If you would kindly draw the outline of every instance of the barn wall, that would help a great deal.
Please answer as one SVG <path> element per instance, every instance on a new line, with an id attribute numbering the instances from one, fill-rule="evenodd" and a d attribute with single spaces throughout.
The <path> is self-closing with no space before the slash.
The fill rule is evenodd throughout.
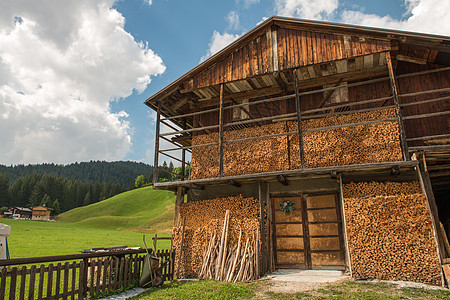
<path id="1" fill-rule="evenodd" d="M 450 88 L 450 71 L 439 72 L 422 75 L 403 78 L 398 79 L 399 94 L 403 94 L 437 89 Z M 407 138 L 445 134 L 449 134 L 449 120 L 448 115 L 412 120 L 405 120 L 405 127 Z M 406 116 L 438 112 L 442 112 L 448 110 L 448 106 L 449 100 L 445 101 L 433 102 L 423 104 L 405 107 L 402 113 Z M 435 69 L 440 67 L 432 64 L 422 65 L 409 63 L 399 62 L 397 68 L 397 75 L 405 74 L 422 71 Z M 400 103 L 408 103 L 421 101 L 445 96 L 445 94 L 438 94 L 437 93 L 407 97 L 400 97 Z"/>
<path id="2" fill-rule="evenodd" d="M 333 34 L 302 30 L 298 30 L 279 28 L 277 30 L 277 42 L 279 70 L 320 63 L 347 58 L 376 53 L 391 49 L 390 43 L 386 41 L 380 41 L 375 39 L 363 38 L 354 36 Z"/>
<path id="3" fill-rule="evenodd" d="M 391 49 L 390 42 L 347 35 L 329 34 L 306 30 L 297 30 L 281 28 L 272 31 L 268 31 L 258 36 L 254 39 L 244 44 L 227 56 L 221 59 L 204 71 L 183 82 L 183 90 L 189 90 L 198 89 L 204 87 L 217 85 L 224 82 L 234 81 L 282 70 L 331 61 L 387 51 Z M 276 54 L 275 59 L 273 53 L 276 48 Z"/>

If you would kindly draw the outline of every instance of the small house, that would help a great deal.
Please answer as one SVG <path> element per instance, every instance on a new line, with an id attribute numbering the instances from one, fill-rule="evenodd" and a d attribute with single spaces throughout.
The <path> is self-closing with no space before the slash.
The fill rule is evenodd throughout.
<path id="1" fill-rule="evenodd" d="M 43 206 L 37 206 L 32 208 L 32 220 L 43 220 L 48 221 L 50 220 L 51 210 L 53 209 Z"/>
<path id="2" fill-rule="evenodd" d="M 22 207 L 14 207 L 12 210 L 12 218 L 25 219 L 31 219 L 32 214 L 32 210 L 30 208 Z"/>
<path id="3" fill-rule="evenodd" d="M 450 252 L 445 225 L 450 221 L 450 130 L 449 126 L 450 74 L 450 37 L 410 32 L 280 17 L 271 17 L 146 100 L 145 104 L 157 112 L 155 152 L 154 188 L 174 191 L 177 195 L 174 220 L 175 264 L 180 266 L 179 277 L 214 278 L 220 280 L 247 281 L 280 268 L 341 270 L 356 278 L 370 278 L 414 281 L 440 285 L 444 283 L 442 266 L 449 262 Z M 178 161 L 183 169 L 175 182 L 158 182 L 158 172 L 170 172 L 158 167 L 163 157 Z M 191 173 L 186 177 L 184 170 L 189 164 Z"/>

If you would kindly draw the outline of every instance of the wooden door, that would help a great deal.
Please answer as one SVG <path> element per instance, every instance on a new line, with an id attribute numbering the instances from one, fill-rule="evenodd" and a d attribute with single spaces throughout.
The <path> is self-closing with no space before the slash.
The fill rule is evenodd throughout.
<path id="1" fill-rule="evenodd" d="M 339 204 L 335 194 L 328 194 L 326 195 L 307 195 L 283 197 L 273 197 L 273 203 L 274 213 L 273 217 L 274 223 L 274 250 L 277 268 L 325 269 L 345 269 L 343 238 Z M 294 212 L 285 214 L 280 208 L 280 204 L 287 200 L 294 202 Z"/>
<path id="2" fill-rule="evenodd" d="M 303 221 L 302 207 L 303 205 L 302 196 L 290 197 L 281 197 L 273 198 L 273 222 L 275 239 L 274 240 L 274 250 L 276 266 L 278 268 L 297 268 L 306 269 L 305 250 L 304 244 Z M 294 211 L 291 213 L 284 213 L 280 208 L 280 204 L 286 200 L 293 201 L 294 203 Z"/>

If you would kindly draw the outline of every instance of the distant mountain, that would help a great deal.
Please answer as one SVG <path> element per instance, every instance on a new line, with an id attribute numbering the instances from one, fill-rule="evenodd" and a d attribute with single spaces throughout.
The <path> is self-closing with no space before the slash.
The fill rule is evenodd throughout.
<path id="1" fill-rule="evenodd" d="M 123 188 L 128 189 L 132 186 L 137 176 L 143 175 L 148 179 L 153 172 L 153 166 L 139 162 L 123 161 L 112 162 L 98 161 L 92 161 L 88 162 L 78 162 L 66 165 L 50 164 L 17 165 L 11 166 L 0 165 L 0 174 L 8 173 L 11 185 L 15 180 L 22 176 L 34 173 L 41 174 L 51 174 L 92 184 L 97 182 L 104 183 L 120 184 Z"/>

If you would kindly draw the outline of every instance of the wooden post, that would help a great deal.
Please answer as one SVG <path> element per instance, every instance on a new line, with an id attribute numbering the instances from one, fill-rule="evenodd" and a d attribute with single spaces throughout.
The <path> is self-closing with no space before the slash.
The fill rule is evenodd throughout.
<path id="1" fill-rule="evenodd" d="M 269 273 L 273 272 L 274 271 L 273 266 L 273 262 L 274 262 L 273 258 L 272 229 L 272 213 L 273 215 L 272 206 L 272 202 L 270 198 L 270 188 L 269 183 L 266 183 L 266 195 L 265 200 L 267 209 L 266 228 L 266 234 L 267 232 L 266 238 L 267 258 L 267 262 L 268 266 L 267 267 Z"/>
<path id="2" fill-rule="evenodd" d="M 184 176 L 186 176 L 185 173 L 185 168 L 186 162 L 185 164 L 186 156 L 186 149 L 182 149 L 182 169 L 181 169 L 183 177 L 181 177 L 182 182 L 184 180 Z M 183 128 L 182 128 L 183 130 L 187 129 L 186 126 L 186 118 L 183 118 Z"/>
<path id="3" fill-rule="evenodd" d="M 388 50 L 386 53 L 386 58 L 388 69 L 393 98 L 395 106 L 396 113 L 398 121 L 400 140 L 401 138 L 401 144 L 403 155 L 404 160 L 410 160 L 407 143 L 406 140 L 406 136 L 404 128 L 404 124 L 402 116 L 400 104 L 398 95 L 398 91 L 394 72 L 392 64 L 392 59 L 391 54 Z"/>
<path id="4" fill-rule="evenodd" d="M 432 220 L 431 225 L 432 225 L 433 233 L 435 240 L 436 247 L 437 253 L 437 257 L 441 266 L 442 266 L 443 262 L 443 256 L 444 250 L 443 245 L 439 242 L 438 229 L 439 228 L 437 225 L 439 221 L 437 214 L 437 207 L 435 207 L 436 211 L 435 210 L 436 216 L 434 213 L 433 204 L 436 205 L 433 192 L 431 186 L 431 181 L 430 183 L 428 173 L 425 169 L 423 165 L 424 161 L 419 161 L 419 166 L 416 170 L 417 175 L 422 191 L 426 198 L 431 220 Z M 445 287 L 445 282 L 443 273 L 441 267 L 440 270 L 442 286 Z M 428 179 L 428 180 L 424 180 L 424 174 Z"/>
<path id="5" fill-rule="evenodd" d="M 310 246 L 309 225 L 308 221 L 307 206 L 307 197 L 304 193 L 304 195 L 302 195 L 302 222 L 304 241 L 304 247 L 305 263 L 306 269 L 312 269 L 311 255 Z"/>
<path id="6" fill-rule="evenodd" d="M 185 229 L 185 222 L 186 218 L 184 215 L 183 220 L 182 229 L 182 233 L 180 243 L 180 247 L 177 266 L 177 271 L 176 276 L 178 280 L 179 278 L 179 271 L 182 255 L 182 249 L 184 237 Z"/>
<path id="7" fill-rule="evenodd" d="M 155 141 L 154 158 L 154 163 L 153 182 L 153 187 L 154 189 L 158 179 L 158 174 L 159 154 L 159 140 L 160 128 L 161 110 L 161 106 L 159 102 L 158 101 L 157 108 L 157 113 L 156 128 Z"/>
<path id="8" fill-rule="evenodd" d="M 267 270 L 267 250 L 265 240 L 265 226 L 264 207 L 267 195 L 267 187 L 266 183 L 259 182 L 258 185 L 259 194 L 260 214 L 260 229 L 261 235 L 260 233 L 261 240 L 262 268 L 262 272 L 261 276 L 265 274 Z"/>
<path id="9" fill-rule="evenodd" d="M 348 244 L 348 237 L 346 227 L 346 222 L 344 205 L 343 188 L 342 179 L 342 175 L 341 173 L 338 175 L 339 179 L 339 190 L 340 206 L 342 221 L 342 227 L 344 239 L 345 251 L 345 264 L 348 272 L 349 272 L 351 278 L 352 276 L 352 272 L 350 256 Z"/>
<path id="10" fill-rule="evenodd" d="M 301 106 L 299 93 L 298 88 L 298 81 L 297 76 L 295 71 L 293 71 L 294 80 L 295 86 L 295 99 L 297 116 L 298 128 L 300 153 L 301 165 L 301 169 L 305 169 L 304 158 L 303 137 L 302 127 L 301 116 Z"/>
<path id="11" fill-rule="evenodd" d="M 178 186 L 177 189 L 177 193 L 175 205 L 174 217 L 173 226 L 175 227 L 179 226 L 180 212 L 180 207 L 184 202 L 184 197 L 185 193 L 184 191 L 184 187 L 180 186 Z"/>
<path id="12" fill-rule="evenodd" d="M 223 100 L 223 92 L 224 94 L 223 87 L 223 82 L 220 86 L 219 110 L 219 177 L 223 177 L 223 128 L 224 122 L 223 117 L 224 119 Z"/>

